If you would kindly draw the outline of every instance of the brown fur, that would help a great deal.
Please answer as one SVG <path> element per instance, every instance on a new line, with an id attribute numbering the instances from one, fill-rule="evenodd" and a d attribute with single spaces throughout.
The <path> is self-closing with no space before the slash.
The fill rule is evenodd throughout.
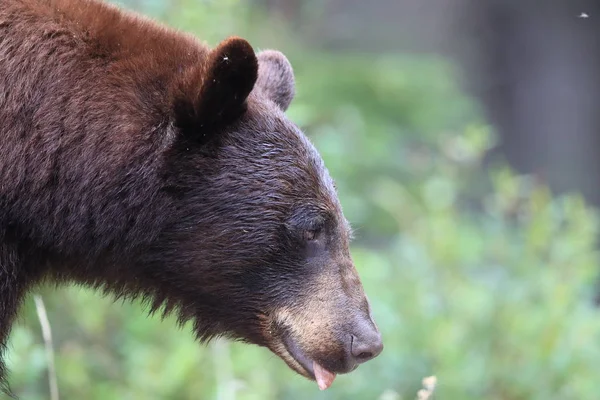
<path id="1" fill-rule="evenodd" d="M 104 290 L 118 297 L 141 298 L 155 311 L 177 312 L 181 321 L 194 320 L 196 335 L 201 339 L 224 335 L 271 348 L 299 373 L 312 378 L 312 366 L 297 360 L 311 358 L 335 372 L 346 372 L 380 351 L 378 335 L 348 250 L 349 230 L 328 172 L 312 144 L 283 114 L 293 95 L 293 73 L 283 54 L 272 51 L 256 55 L 246 40 L 231 37 L 212 50 L 191 37 L 93 0 L 6 0 L 0 3 L 0 232 L 0 346 L 4 346 L 19 305 L 28 289 L 45 279 L 57 282 L 76 282 Z M 377 344 L 360 357 L 356 356 L 355 338 Z M 0 379 L 5 375 L 0 357 Z"/>

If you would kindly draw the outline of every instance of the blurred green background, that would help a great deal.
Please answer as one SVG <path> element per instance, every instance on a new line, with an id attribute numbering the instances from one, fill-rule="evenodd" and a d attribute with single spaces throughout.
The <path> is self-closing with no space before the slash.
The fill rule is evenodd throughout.
<path id="1" fill-rule="evenodd" d="M 320 151 L 338 185 L 340 197 L 347 216 L 357 230 L 352 252 L 386 345 L 383 354 L 351 374 L 338 377 L 330 390 L 319 393 L 316 384 L 298 376 L 265 349 L 218 340 L 205 347 L 194 342 L 188 326 L 179 330 L 172 318 L 148 317 L 142 305 L 116 302 L 91 291 L 73 287 L 40 287 L 53 333 L 56 356 L 56 373 L 62 399 L 217 399 L 221 400 L 318 399 L 415 399 L 423 378 L 434 374 L 438 380 L 435 399 L 598 399 L 596 379 L 600 374 L 600 318 L 592 300 L 598 260 L 596 241 L 599 226 L 596 212 L 577 193 L 557 196 L 531 177 L 517 174 L 501 161 L 488 166 L 483 159 L 499 140 L 488 125 L 480 104 L 460 88 L 461 73 L 455 64 L 440 55 L 378 51 L 370 52 L 320 46 L 305 22 L 300 26 L 269 8 L 268 1 L 121 1 L 123 5 L 143 12 L 182 30 L 193 32 L 213 46 L 232 33 L 246 37 L 258 49 L 275 48 L 284 52 L 295 66 L 298 93 L 287 115 L 305 130 Z M 47 363 L 41 331 L 33 299 L 29 298 L 12 333 L 8 357 L 12 389 L 24 400 L 48 399 Z M 302 9 L 303 21 L 319 20 L 319 2 L 308 1 Z"/>

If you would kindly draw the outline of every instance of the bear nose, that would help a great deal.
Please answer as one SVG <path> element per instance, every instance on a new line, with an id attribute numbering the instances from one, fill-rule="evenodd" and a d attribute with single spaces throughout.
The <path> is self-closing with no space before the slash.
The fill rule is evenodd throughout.
<path id="1" fill-rule="evenodd" d="M 357 364 L 363 363 L 376 357 L 383 351 L 383 344 L 381 334 L 370 324 L 364 323 L 360 330 L 352 335 L 351 346 L 351 356 Z"/>

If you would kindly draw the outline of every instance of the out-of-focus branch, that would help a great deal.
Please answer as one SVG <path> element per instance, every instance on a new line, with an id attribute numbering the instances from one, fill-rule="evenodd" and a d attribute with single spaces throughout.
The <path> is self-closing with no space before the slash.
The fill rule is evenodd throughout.
<path id="1" fill-rule="evenodd" d="M 38 317 L 41 327 L 47 356 L 48 366 L 48 375 L 50 391 L 50 396 L 51 400 L 59 400 L 59 395 L 54 358 L 54 354 L 52 337 L 50 325 L 43 300 L 38 294 L 34 298 Z"/>

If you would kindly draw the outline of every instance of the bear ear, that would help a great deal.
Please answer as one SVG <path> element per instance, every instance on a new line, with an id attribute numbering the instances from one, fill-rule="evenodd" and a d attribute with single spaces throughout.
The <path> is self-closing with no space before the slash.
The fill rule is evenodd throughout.
<path id="1" fill-rule="evenodd" d="M 266 50 L 258 53 L 258 62 L 259 66 L 258 77 L 256 88 L 262 92 L 267 97 L 279 106 L 284 112 L 288 108 L 295 94 L 295 86 L 293 70 L 291 65 L 287 58 L 280 52 L 272 50 Z"/>
<path id="2" fill-rule="evenodd" d="M 249 43 L 243 39 L 236 37 L 231 37 L 221 43 L 208 54 L 204 62 L 185 71 L 179 76 L 172 88 L 170 98 L 176 124 L 186 135 L 195 136 L 199 141 L 204 142 L 210 139 L 210 135 L 220 128 L 232 122 L 246 110 L 246 101 L 256 82 L 258 75 L 258 62 L 253 49 Z"/>

